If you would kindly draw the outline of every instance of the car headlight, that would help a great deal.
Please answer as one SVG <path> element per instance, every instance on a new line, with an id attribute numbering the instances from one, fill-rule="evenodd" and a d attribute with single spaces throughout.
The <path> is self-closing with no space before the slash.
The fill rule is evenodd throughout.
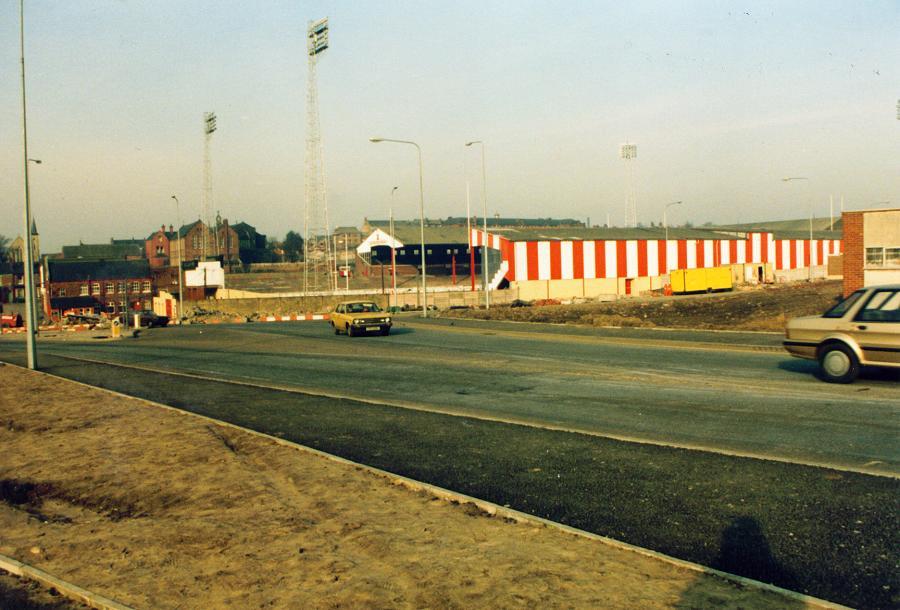
<path id="1" fill-rule="evenodd" d="M 352 324 L 357 325 L 361 323 L 361 320 L 357 319 L 353 319 L 352 322 Z"/>
<path id="2" fill-rule="evenodd" d="M 382 320 L 386 323 L 390 323 L 391 322 L 391 318 L 389 317 Z"/>

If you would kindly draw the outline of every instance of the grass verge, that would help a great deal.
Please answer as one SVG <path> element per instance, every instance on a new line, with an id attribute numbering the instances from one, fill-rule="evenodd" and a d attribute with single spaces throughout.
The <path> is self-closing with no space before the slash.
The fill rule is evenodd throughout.
<path id="1" fill-rule="evenodd" d="M 71 361 L 44 355 L 42 368 L 50 373 L 185 409 L 310 446 L 330 453 L 684 559 L 845 604 L 869 608 L 897 607 L 900 539 L 897 510 L 900 481 L 824 469 L 622 442 L 587 436 L 291 393 Z"/>

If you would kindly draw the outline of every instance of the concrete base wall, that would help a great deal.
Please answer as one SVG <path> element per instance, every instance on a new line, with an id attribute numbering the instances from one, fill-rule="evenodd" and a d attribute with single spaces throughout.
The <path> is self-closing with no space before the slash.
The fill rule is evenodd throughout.
<path id="1" fill-rule="evenodd" d="M 774 278 L 776 283 L 783 283 L 808 280 L 811 276 L 813 279 L 825 279 L 827 276 L 827 267 L 823 265 L 821 266 L 813 266 L 811 275 L 809 268 L 802 268 L 786 270 L 778 270 L 774 271 Z"/>
<path id="2" fill-rule="evenodd" d="M 238 298 L 221 298 L 192 301 L 185 301 L 185 308 L 188 312 L 195 307 L 222 312 L 226 314 L 238 316 L 249 316 L 253 314 L 268 315 L 288 315 L 302 313 L 318 313 L 331 311 L 338 303 L 349 300 L 372 300 L 384 308 L 395 304 L 392 295 L 377 293 L 363 294 L 296 297 L 273 297 L 261 296 Z M 429 293 L 428 304 L 439 309 L 444 309 L 454 306 L 478 307 L 484 304 L 484 292 L 461 291 Z M 401 293 L 397 295 L 396 305 L 400 307 L 421 308 L 420 293 Z M 491 301 L 496 304 L 507 303 L 518 298 L 515 290 L 500 290 L 491 292 Z M 239 290 L 232 294 L 240 295 Z"/>

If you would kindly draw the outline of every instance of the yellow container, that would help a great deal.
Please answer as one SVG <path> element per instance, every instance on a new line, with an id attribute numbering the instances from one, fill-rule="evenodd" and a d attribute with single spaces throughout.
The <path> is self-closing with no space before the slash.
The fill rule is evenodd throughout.
<path id="1" fill-rule="evenodd" d="M 731 290 L 733 286 L 730 266 L 682 270 L 674 270 L 669 274 L 673 293 L 681 293 L 704 292 L 718 290 Z"/>

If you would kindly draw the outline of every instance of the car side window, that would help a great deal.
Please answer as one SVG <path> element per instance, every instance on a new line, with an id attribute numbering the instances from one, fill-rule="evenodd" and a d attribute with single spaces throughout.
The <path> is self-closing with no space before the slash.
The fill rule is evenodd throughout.
<path id="1" fill-rule="evenodd" d="M 900 322 L 900 291 L 894 290 L 876 290 L 860 310 L 856 317 L 856 321 L 875 322 Z"/>
<path id="2" fill-rule="evenodd" d="M 842 318 L 854 305 L 862 296 L 865 292 L 865 290 L 858 290 L 836 305 L 823 314 L 823 317 L 828 318 Z"/>
<path id="3" fill-rule="evenodd" d="M 343 313 L 344 311 L 344 306 L 342 305 L 338 305 L 336 309 L 336 313 Z"/>

